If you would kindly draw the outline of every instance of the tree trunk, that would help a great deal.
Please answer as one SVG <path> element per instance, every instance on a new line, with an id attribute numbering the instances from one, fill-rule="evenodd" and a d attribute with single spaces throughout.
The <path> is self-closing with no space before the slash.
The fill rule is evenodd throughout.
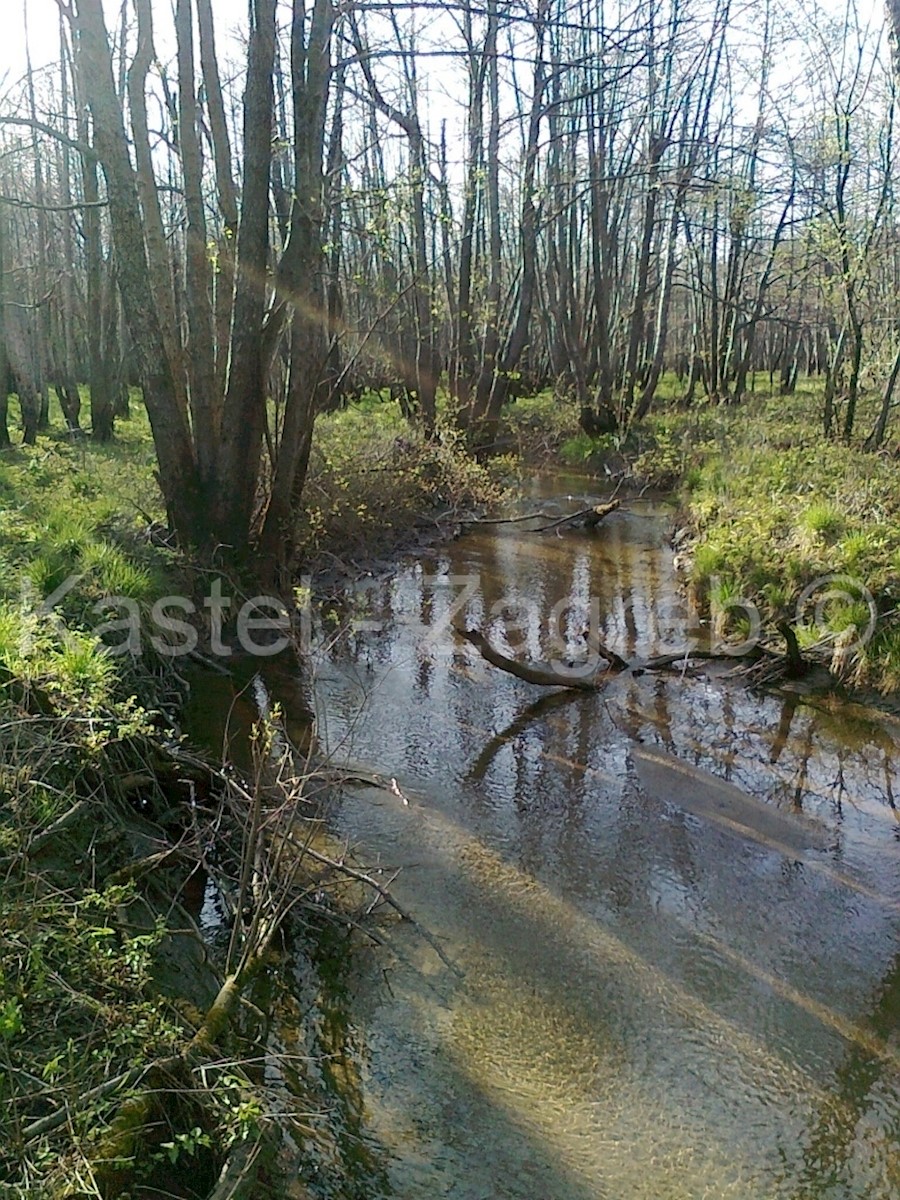
<path id="1" fill-rule="evenodd" d="M 226 385 L 234 285 L 235 250 L 238 227 L 238 211 L 231 151 L 216 50 L 211 0 L 197 0 L 200 52 L 217 186 L 217 195 L 224 226 L 224 235 L 218 243 L 218 271 L 215 278 L 216 377 L 218 393 L 223 396 Z M 221 418 L 217 413 L 217 428 Z"/>
<path id="2" fill-rule="evenodd" d="M 500 129 L 501 121 L 498 52 L 498 0 L 490 0 L 488 7 L 488 27 L 484 50 L 488 61 L 490 117 L 487 152 L 487 199 L 489 226 L 488 270 L 489 276 L 485 307 L 485 326 L 479 375 L 476 387 L 471 422 L 474 428 L 483 423 L 488 411 L 492 390 L 497 373 L 500 348 L 501 295 L 502 287 L 502 247 L 499 179 Z"/>
<path id="3" fill-rule="evenodd" d="M 229 376 L 221 430 L 215 502 L 215 527 L 218 538 L 241 554 L 248 548 L 257 496 L 261 448 L 265 419 L 266 391 L 261 332 L 266 305 L 269 244 L 269 190 L 274 99 L 273 74 L 276 39 L 275 26 L 276 0 L 252 0 L 247 76 L 244 98 L 244 166 L 241 210 L 237 242 L 236 287 L 232 326 Z"/>
<path id="4" fill-rule="evenodd" d="M 72 218 L 70 212 L 65 210 L 62 221 L 63 273 L 61 283 L 60 308 L 57 327 L 53 339 L 54 375 L 58 398 L 69 432 L 74 433 L 80 430 L 81 399 L 77 382 L 74 323 L 75 319 L 75 297 L 74 274 L 76 269 L 72 231 Z M 59 13 L 61 114 L 63 123 L 66 128 L 70 119 L 68 58 L 64 16 Z M 60 144 L 58 148 L 61 201 L 66 210 L 73 209 L 69 147 Z"/>
<path id="5" fill-rule="evenodd" d="M 193 44 L 194 40 L 191 0 L 176 0 L 175 17 L 179 87 L 179 147 L 183 169 L 186 221 L 185 294 L 189 334 L 188 353 L 189 399 L 194 442 L 201 484 L 205 490 L 213 485 L 219 403 L 216 397 L 215 351 L 211 302 L 211 283 L 202 184 L 202 170 L 198 125 Z"/>
<path id="6" fill-rule="evenodd" d="M 476 367 L 473 334 L 472 299 L 475 227 L 479 196 L 482 192 L 481 173 L 483 154 L 483 93 L 490 40 L 486 42 L 484 54 L 478 55 L 474 45 L 471 10 L 466 6 L 463 17 L 469 75 L 469 102 L 467 120 L 467 155 L 465 167 L 464 197 L 458 257 L 458 281 L 450 359 L 450 390 L 457 405 L 460 424 L 467 425 L 470 414 L 469 410 Z"/>
<path id="7" fill-rule="evenodd" d="M 38 405 L 38 427 L 45 430 L 49 425 L 48 371 L 50 346 L 49 276 L 47 259 L 48 233 L 45 188 L 44 184 L 45 168 L 41 156 L 36 128 L 32 129 L 32 157 L 35 189 L 37 237 L 37 268 L 36 291 L 38 298 L 35 316 L 33 361 L 34 369 L 34 381 Z M 27 3 L 23 3 L 26 61 L 26 78 L 29 108 L 32 123 L 37 121 L 37 113 L 28 28 Z"/>
<path id="8" fill-rule="evenodd" d="M 80 94 L 87 100 L 93 120 L 95 147 L 105 175 L 118 280 L 140 372 L 160 470 L 159 475 L 171 521 L 180 538 L 187 542 L 203 540 L 206 532 L 205 511 L 198 491 L 190 436 L 154 299 L 146 284 L 149 272 L 138 195 L 130 159 L 122 112 L 116 95 L 108 39 L 101 0 L 77 0 L 74 14 Z"/>
<path id="9" fill-rule="evenodd" d="M 405 112 L 398 109 L 384 98 L 376 82 L 371 65 L 371 55 L 354 20 L 351 26 L 355 46 L 373 105 L 389 120 L 402 129 L 406 136 L 409 150 L 409 170 L 412 195 L 412 256 L 413 278 L 411 290 L 414 322 L 414 346 L 402 356 L 402 366 L 407 379 L 413 381 L 417 397 L 416 408 L 421 418 L 426 435 L 431 437 L 435 427 L 437 376 L 433 340 L 433 294 L 425 213 L 425 192 L 428 172 L 424 138 L 417 114 L 417 94 L 414 80 L 407 69 L 406 81 L 409 94 L 409 108 Z"/>
<path id="10" fill-rule="evenodd" d="M 127 75 L 127 87 L 137 169 L 137 184 L 143 219 L 143 231 L 148 267 L 148 283 L 156 304 L 159 323 L 169 359 L 180 406 L 186 411 L 185 368 L 181 336 L 177 321 L 171 268 L 151 150 L 146 103 L 147 75 L 156 56 L 154 44 L 151 0 L 133 0 L 137 16 L 137 43 L 134 57 Z"/>
<path id="11" fill-rule="evenodd" d="M 315 416 L 328 387 L 327 368 L 329 345 L 327 333 L 324 280 L 327 264 L 321 245 L 325 217 L 324 138 L 330 75 L 330 43 L 334 15 L 330 0 L 316 0 L 306 44 L 303 0 L 295 0 L 292 28 L 292 85 L 294 114 L 295 194 L 291 209 L 289 239 L 279 273 L 279 289 L 293 306 L 290 365 L 284 420 L 260 544 L 265 573 L 270 576 L 281 570 L 289 573 L 293 565 L 292 514 L 304 482 Z"/>
<path id="12" fill-rule="evenodd" d="M 900 372 L 900 347 L 898 347 L 894 357 L 889 377 L 885 386 L 878 418 L 874 427 L 865 444 L 865 449 L 871 451 L 879 449 L 882 445 L 885 439 L 892 402 L 893 395 Z"/>
<path id="13" fill-rule="evenodd" d="M 536 291 L 537 261 L 538 206 L 535 200 L 535 188 L 541 126 L 544 113 L 544 97 L 545 83 L 544 44 L 546 4 L 541 4 L 535 26 L 537 49 L 534 67 L 532 99 L 529 114 L 521 197 L 520 234 L 521 273 L 514 321 L 492 382 L 489 401 L 480 433 L 484 445 L 490 448 L 495 443 L 500 414 L 508 396 L 510 375 L 518 366 L 529 339 L 532 310 Z"/>
<path id="14" fill-rule="evenodd" d="M 0 449 L 7 449 L 11 443 L 8 426 L 9 366 L 9 358 L 7 352 L 5 262 L 5 253 L 7 229 L 6 207 L 0 204 Z"/>

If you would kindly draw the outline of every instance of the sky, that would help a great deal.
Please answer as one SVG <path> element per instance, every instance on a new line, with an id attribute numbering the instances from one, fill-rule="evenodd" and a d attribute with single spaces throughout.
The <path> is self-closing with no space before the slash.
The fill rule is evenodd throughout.
<path id="1" fill-rule="evenodd" d="M 0 0 L 0 8 L 5 16 L 0 39 L 0 81 L 6 76 L 7 87 L 25 73 L 25 21 L 27 16 L 32 61 L 35 67 L 57 60 L 59 56 L 58 10 L 55 0 Z M 246 24 L 247 0 L 212 0 L 212 4 L 218 37 L 227 37 L 228 32 L 236 27 Z M 153 0 L 154 20 L 157 25 L 161 52 L 172 21 L 173 0 Z M 116 21 L 120 5 L 118 1 L 104 0 L 110 25 Z"/>
<path id="2" fill-rule="evenodd" d="M 58 56 L 58 10 L 54 0 L 0 0 L 0 7 L 5 15 L 0 42 L 0 81 L 6 75 L 7 86 L 25 73 L 25 14 L 27 10 L 32 58 L 35 67 L 54 61 Z M 212 0 L 218 35 L 227 39 L 228 32 L 246 24 L 247 0 Z M 161 52 L 165 46 L 167 32 L 171 27 L 171 12 L 173 0 L 154 0 L 153 8 Z M 874 20 L 883 20 L 885 0 L 856 0 L 861 15 L 870 14 Z M 113 22 L 120 6 L 118 0 L 104 0 Z M 842 7 L 842 0 L 835 0 L 835 7 Z"/>
<path id="3" fill-rule="evenodd" d="M 32 61 L 35 69 L 57 61 L 59 56 L 59 11 L 55 0 L 0 0 L 0 9 L 5 19 L 0 30 L 0 107 L 6 95 L 22 95 L 17 85 L 24 75 L 26 66 L 25 29 L 27 19 Z M 437 137 L 442 119 L 447 119 L 449 129 L 459 128 L 466 99 L 466 88 L 461 70 L 447 69 L 445 61 L 430 63 L 419 77 L 426 123 L 430 137 Z M 239 33 L 246 29 L 248 0 L 212 0 L 218 48 L 224 60 L 243 61 L 243 48 Z M 157 50 L 163 60 L 174 58 L 173 9 L 175 0 L 152 0 Z M 876 30 L 885 20 L 885 0 L 854 0 L 862 22 L 869 21 Z M 795 6 L 802 12 L 811 1 L 818 7 L 831 8 L 837 13 L 844 12 L 847 0 L 789 0 L 790 8 Z M 117 25 L 123 0 L 104 0 L 110 29 Z M 286 23 L 290 10 L 290 0 L 279 0 L 280 20 Z M 423 13 L 421 30 L 434 26 L 433 10 Z M 746 0 L 741 12 L 745 20 L 748 13 L 752 14 L 754 0 Z M 133 19 L 132 0 L 126 0 L 129 17 Z M 451 166 L 457 150 L 462 148 L 450 146 Z"/>

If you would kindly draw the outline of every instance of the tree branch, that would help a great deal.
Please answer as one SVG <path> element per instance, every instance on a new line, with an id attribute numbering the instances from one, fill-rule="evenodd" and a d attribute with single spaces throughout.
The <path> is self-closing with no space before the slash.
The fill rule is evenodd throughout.
<path id="1" fill-rule="evenodd" d="M 43 122 L 24 117 L 2 116 L 0 120 L 0 125 L 9 125 L 28 128 L 38 131 L 78 152 L 91 161 L 98 162 L 99 157 L 96 151 L 88 144 L 78 139 L 72 138 L 67 135 Z"/>

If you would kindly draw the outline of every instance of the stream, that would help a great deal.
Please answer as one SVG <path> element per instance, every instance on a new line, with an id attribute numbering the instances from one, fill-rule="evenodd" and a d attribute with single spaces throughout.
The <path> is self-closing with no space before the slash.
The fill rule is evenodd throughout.
<path id="1" fill-rule="evenodd" d="M 549 659 L 554 636 L 577 655 L 580 629 L 597 621 L 601 640 L 629 659 L 683 649 L 693 629 L 673 566 L 671 509 L 658 501 L 634 501 L 590 532 L 529 534 L 520 526 L 486 526 L 357 590 L 338 615 L 345 632 L 320 644 L 303 691 L 314 697 L 318 738 L 336 758 L 358 761 L 396 780 L 396 791 L 348 787 L 330 811 L 331 833 L 395 879 L 393 893 L 439 940 L 460 973 L 451 972 L 411 926 L 396 922 L 384 930 L 401 957 L 373 946 L 355 957 L 349 1009 L 368 1135 L 386 1159 L 390 1190 L 403 1200 L 701 1200 L 705 1197 L 747 1200 L 899 1200 L 900 1186 L 900 826 L 893 798 L 898 722 L 875 711 L 799 689 L 757 693 L 725 668 L 613 676 L 598 693 L 546 693 L 488 666 L 452 631 L 452 620 L 479 626 L 499 648 Z M 525 507 L 573 513 L 598 499 L 583 479 L 536 479 Z"/>

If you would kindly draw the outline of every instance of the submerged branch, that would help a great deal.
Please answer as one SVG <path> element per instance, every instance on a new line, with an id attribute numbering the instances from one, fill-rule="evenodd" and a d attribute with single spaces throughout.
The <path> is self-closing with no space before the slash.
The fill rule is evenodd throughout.
<path id="1" fill-rule="evenodd" d="M 395 898 L 391 892 L 370 875 L 352 867 L 342 860 L 337 860 L 305 844 L 301 851 L 317 862 L 334 870 L 370 888 L 377 893 L 381 900 L 394 910 L 406 923 L 410 924 L 435 952 L 446 967 L 462 979 L 462 971 L 447 955 L 435 937 L 418 922 Z"/>

